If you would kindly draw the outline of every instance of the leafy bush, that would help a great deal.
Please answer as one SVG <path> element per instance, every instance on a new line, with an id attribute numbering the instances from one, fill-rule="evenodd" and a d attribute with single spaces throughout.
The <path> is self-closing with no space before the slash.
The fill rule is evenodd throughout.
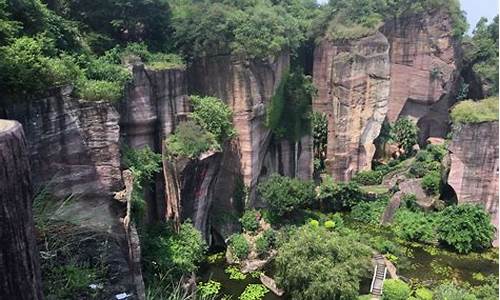
<path id="1" fill-rule="evenodd" d="M 413 212 L 406 210 L 399 210 L 396 215 L 396 220 L 394 230 L 397 236 L 402 239 L 410 241 L 428 242 L 432 242 L 435 236 L 435 228 L 433 219 L 422 212 Z"/>
<path id="2" fill-rule="evenodd" d="M 204 129 L 213 135 L 219 143 L 223 142 L 225 139 L 233 137 L 235 133 L 232 122 L 232 110 L 221 100 L 214 97 L 208 97 L 190 96 L 190 100 L 193 105 L 193 111 L 191 115 L 192 120 L 193 120 Z"/>
<path id="3" fill-rule="evenodd" d="M 462 101 L 455 105 L 452 109 L 450 116 L 454 124 L 458 124 L 477 123 L 489 121 L 495 121 L 499 119 L 499 101 L 498 97 L 492 97 L 483 100 L 477 101 L 470 100 Z"/>
<path id="4" fill-rule="evenodd" d="M 244 230 L 251 232 L 256 231 L 259 227 L 259 221 L 258 212 L 255 210 L 247 210 L 240 219 L 240 221 Z"/>
<path id="5" fill-rule="evenodd" d="M 438 171 L 442 168 L 440 162 L 432 161 L 414 161 L 411 165 L 409 171 L 409 173 L 418 178 L 420 178 L 424 176 L 430 171 Z"/>
<path id="6" fill-rule="evenodd" d="M 335 222 L 330 220 L 329 220 L 325 222 L 324 225 L 325 228 L 331 231 L 335 228 Z"/>
<path id="7" fill-rule="evenodd" d="M 76 88 L 76 92 L 77 96 L 85 100 L 92 101 L 109 101 L 113 102 L 118 100 L 122 97 L 123 93 L 123 86 L 118 83 L 104 80 L 82 80 L 77 83 Z"/>
<path id="8" fill-rule="evenodd" d="M 276 246 L 277 240 L 277 235 L 276 231 L 271 228 L 270 228 L 265 231 L 264 230 L 263 236 L 266 240 L 270 248 L 272 248 Z"/>
<path id="9" fill-rule="evenodd" d="M 239 296 L 238 300 L 261 300 L 269 291 L 264 285 L 260 284 L 249 284 L 245 289 L 243 293 Z"/>
<path id="10" fill-rule="evenodd" d="M 418 288 L 415 292 L 415 297 L 419 300 L 433 300 L 433 295 L 432 291 L 426 288 Z"/>
<path id="11" fill-rule="evenodd" d="M 364 200 L 364 196 L 362 191 L 357 183 L 353 182 L 346 183 L 340 182 L 334 182 L 332 178 L 328 176 L 318 188 L 318 193 L 317 197 L 320 202 L 321 210 L 338 211 L 342 211 L 349 210 L 355 205 L 360 202 Z"/>
<path id="12" fill-rule="evenodd" d="M 259 183 L 257 189 L 260 195 L 270 210 L 279 216 L 283 216 L 299 208 L 303 207 L 314 199 L 314 186 L 312 182 L 298 180 L 298 179 L 281 176 L 277 174 L 272 174 L 266 181 Z"/>
<path id="13" fill-rule="evenodd" d="M 325 169 L 324 161 L 326 158 L 326 150 L 328 135 L 328 122 L 326 114 L 317 112 L 313 112 L 311 115 L 311 119 L 313 135 L 313 141 L 315 164 L 315 171 L 319 172 Z"/>
<path id="14" fill-rule="evenodd" d="M 411 289 L 409 285 L 402 281 L 397 279 L 388 279 L 384 281 L 383 294 L 382 300 L 406 300 L 410 297 L 411 291 Z"/>
<path id="15" fill-rule="evenodd" d="M 270 247 L 268 240 L 262 235 L 260 235 L 255 241 L 256 250 L 259 255 L 265 254 L 269 249 Z"/>
<path id="16" fill-rule="evenodd" d="M 143 243 L 143 257 L 145 272 L 147 276 L 159 279 L 163 276 L 167 276 L 173 279 L 177 279 L 184 274 L 193 272 L 198 269 L 198 265 L 203 259 L 207 247 L 199 231 L 193 227 L 193 225 L 188 221 L 180 225 L 179 233 L 175 233 L 168 224 L 161 224 L 150 227 L 146 232 L 145 239 L 140 239 Z"/>
<path id="17" fill-rule="evenodd" d="M 460 205 L 450 206 L 446 208 L 440 213 L 437 230 L 439 240 L 448 245 L 460 253 L 467 253 L 471 251 L 475 251 L 490 247 L 493 240 L 494 228 L 491 223 L 489 214 L 481 207 L 469 204 L 462 204 Z"/>
<path id="18" fill-rule="evenodd" d="M 279 247 L 275 262 L 276 270 L 275 277 L 277 284 L 285 289 L 292 299 L 311 299 L 324 300 L 337 299 L 341 296 L 347 299 L 353 299 L 358 295 L 360 279 L 368 273 L 368 269 L 371 253 L 369 248 L 358 241 L 356 236 L 341 236 L 336 231 L 332 232 L 323 227 L 314 228 L 306 225 L 291 233 L 290 238 Z"/>
<path id="19" fill-rule="evenodd" d="M 422 187 L 427 193 L 431 195 L 435 195 L 439 194 L 441 179 L 441 175 L 439 172 L 435 171 L 430 171 L 423 177 L 421 183 Z"/>
<path id="20" fill-rule="evenodd" d="M 416 198 L 415 194 L 404 194 L 401 199 L 402 207 L 414 212 L 420 211 L 420 207 L 417 202 L 417 198 Z"/>
<path id="21" fill-rule="evenodd" d="M 405 152 L 405 156 L 410 156 L 413 151 L 412 149 L 413 145 L 417 144 L 418 140 L 418 128 L 414 122 L 410 118 L 404 117 L 397 120 L 394 124 L 391 129 L 391 134 L 392 138 Z"/>
<path id="22" fill-rule="evenodd" d="M 178 125 L 174 133 L 166 141 L 168 150 L 172 155 L 177 156 L 191 158 L 195 158 L 204 152 L 211 150 L 220 150 L 219 145 L 212 134 L 202 129 L 199 125 L 189 119 L 188 121 L 182 122 Z"/>
<path id="23" fill-rule="evenodd" d="M 371 202 L 361 202 L 357 204 L 352 207 L 350 216 L 355 220 L 364 223 L 369 224 L 376 225 L 380 223 L 381 217 L 385 209 L 386 205 L 386 201 L 375 201 Z"/>
<path id="24" fill-rule="evenodd" d="M 453 283 L 444 283 L 437 286 L 434 290 L 433 300 L 447 300 L 451 299 L 458 300 L 476 300 L 476 297 L 465 289 L 460 287 Z"/>
<path id="25" fill-rule="evenodd" d="M 382 172 L 378 171 L 369 170 L 367 171 L 361 171 L 355 174 L 352 179 L 355 182 L 362 185 L 377 185 L 382 183 L 383 176 Z"/>
<path id="26" fill-rule="evenodd" d="M 240 259 L 242 259 L 246 258 L 249 252 L 249 245 L 244 235 L 240 234 L 235 234 L 230 237 L 229 244 L 230 249 L 233 254 Z"/>

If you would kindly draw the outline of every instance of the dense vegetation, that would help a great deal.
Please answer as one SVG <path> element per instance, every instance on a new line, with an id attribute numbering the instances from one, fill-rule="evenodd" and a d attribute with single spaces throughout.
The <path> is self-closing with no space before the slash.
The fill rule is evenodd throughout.
<path id="1" fill-rule="evenodd" d="M 468 100 L 460 102 L 454 106 L 452 110 L 450 115 L 453 122 L 455 124 L 479 123 L 489 121 L 497 121 L 499 118 L 499 101 L 498 97 L 490 97 L 490 98 L 478 101 Z"/>

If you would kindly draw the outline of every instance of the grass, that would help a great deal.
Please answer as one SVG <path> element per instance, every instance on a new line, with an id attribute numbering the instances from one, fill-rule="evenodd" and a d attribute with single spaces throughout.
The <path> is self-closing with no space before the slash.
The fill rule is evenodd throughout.
<path id="1" fill-rule="evenodd" d="M 451 118 L 453 123 L 457 124 L 461 123 L 462 124 L 478 123 L 490 121 L 497 121 L 499 118 L 499 101 L 498 97 L 491 97 L 486 99 L 478 101 L 468 100 L 462 101 L 453 107 L 451 113 Z"/>
<path id="2" fill-rule="evenodd" d="M 389 190 L 387 186 L 383 185 L 369 185 L 365 186 L 360 186 L 361 190 L 366 193 L 380 194 L 384 194 L 389 192 Z"/>

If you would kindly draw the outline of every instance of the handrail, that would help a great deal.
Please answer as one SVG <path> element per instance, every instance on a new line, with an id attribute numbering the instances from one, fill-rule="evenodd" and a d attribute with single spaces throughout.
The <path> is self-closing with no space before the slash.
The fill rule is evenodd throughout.
<path id="1" fill-rule="evenodd" d="M 374 284 L 376 279 L 376 276 L 378 268 L 378 264 L 375 265 L 375 270 L 374 272 L 372 281 L 370 289 L 370 293 L 372 293 Z"/>

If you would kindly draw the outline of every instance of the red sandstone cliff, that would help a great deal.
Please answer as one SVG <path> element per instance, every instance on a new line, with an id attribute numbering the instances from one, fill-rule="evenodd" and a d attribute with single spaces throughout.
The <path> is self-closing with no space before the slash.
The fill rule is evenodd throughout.
<path id="1" fill-rule="evenodd" d="M 492 222 L 497 229 L 496 238 L 494 243 L 498 246 L 498 228 L 499 166 L 499 142 L 498 138 L 499 132 L 499 122 L 484 122 L 477 124 L 472 124 L 460 125 L 453 130 L 453 137 L 451 145 L 449 147 L 451 163 L 450 171 L 448 177 L 448 184 L 452 187 L 456 194 L 459 203 L 473 203 L 483 205 L 491 215 Z"/>
<path id="2" fill-rule="evenodd" d="M 338 180 L 349 180 L 357 171 L 371 169 L 371 162 L 375 149 L 372 141 L 378 136 L 387 111 L 387 106 L 390 82 L 389 47 L 387 40 L 380 32 L 370 36 L 346 42 L 333 42 L 325 39 L 315 48 L 313 77 L 318 93 L 313 102 L 313 110 L 327 114 L 328 123 L 328 136 L 326 162 L 328 171 Z"/>
<path id="3" fill-rule="evenodd" d="M 422 143 L 429 137 L 444 137 L 449 129 L 449 119 L 448 110 L 456 102 L 454 93 L 457 87 L 461 62 L 461 54 L 459 44 L 453 36 L 452 21 L 448 14 L 440 9 L 433 12 L 407 16 L 386 22 L 382 29 L 382 33 L 387 37 L 390 45 L 391 80 L 388 110 L 387 117 L 390 122 L 394 122 L 401 116 L 408 116 L 416 120 L 420 129 L 420 142 Z"/>

